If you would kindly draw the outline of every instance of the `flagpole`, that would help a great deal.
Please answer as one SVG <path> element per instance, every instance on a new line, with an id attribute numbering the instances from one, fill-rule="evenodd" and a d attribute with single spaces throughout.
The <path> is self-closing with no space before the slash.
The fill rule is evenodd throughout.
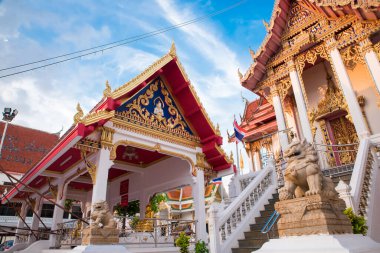
<path id="1" fill-rule="evenodd" d="M 240 168 L 240 164 L 239 160 L 240 162 L 239 158 L 238 145 L 238 141 L 235 141 L 236 145 L 236 152 L 237 160 L 236 164 L 237 162 L 237 166 L 239 173 L 237 174 L 241 175 Z"/>

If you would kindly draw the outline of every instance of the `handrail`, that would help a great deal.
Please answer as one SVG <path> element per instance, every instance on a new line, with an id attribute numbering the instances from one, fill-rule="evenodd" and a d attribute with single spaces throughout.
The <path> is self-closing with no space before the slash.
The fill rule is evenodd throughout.
<path id="1" fill-rule="evenodd" d="M 236 210 L 237 209 L 242 205 L 245 200 L 245 198 L 241 196 L 248 196 L 262 181 L 272 170 L 269 165 L 269 167 L 261 171 L 263 173 L 261 173 L 254 179 L 253 184 L 251 184 L 247 187 L 239 194 L 240 198 L 235 198 L 233 202 L 223 211 L 219 218 L 219 224 L 225 223 Z"/>
<path id="2" fill-rule="evenodd" d="M 280 215 L 280 213 L 279 213 L 275 210 L 272 214 L 268 219 L 263 227 L 262 226 L 261 233 L 265 234 L 269 232 L 272 228 L 273 226 L 276 222 Z"/>

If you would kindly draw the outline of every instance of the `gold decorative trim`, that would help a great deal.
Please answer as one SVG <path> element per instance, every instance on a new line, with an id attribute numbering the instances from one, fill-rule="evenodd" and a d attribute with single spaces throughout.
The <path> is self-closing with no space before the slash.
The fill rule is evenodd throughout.
<path id="1" fill-rule="evenodd" d="M 199 168 L 204 169 L 209 166 L 206 166 L 205 158 L 205 154 L 203 153 L 198 152 L 197 154 L 196 152 L 196 162 L 195 166 Z"/>
<path id="2" fill-rule="evenodd" d="M 299 55 L 296 59 L 299 70 L 302 74 L 302 72 L 305 66 L 306 62 L 310 64 L 314 65 L 319 56 L 329 61 L 329 57 L 326 48 L 331 49 L 331 47 L 335 46 L 336 44 L 334 43 L 335 39 L 331 38 L 331 39 L 326 41 L 326 43 L 327 47 L 326 47 L 322 44 L 316 46 Z"/>
<path id="3" fill-rule="evenodd" d="M 74 148 L 81 150 L 79 151 L 84 151 L 91 152 L 91 153 L 95 152 L 99 150 L 101 146 L 99 142 L 97 141 L 86 138 L 83 139 L 77 142 L 74 146 Z"/>
<path id="4" fill-rule="evenodd" d="M 74 124 L 81 123 L 84 115 L 83 111 L 79 103 L 78 103 L 76 108 L 77 112 L 74 116 L 73 118 L 74 122 Z"/>
<path id="5" fill-rule="evenodd" d="M 137 124 L 120 119 L 116 118 L 112 118 L 110 121 L 112 122 L 114 127 L 122 129 L 129 131 L 159 139 L 167 142 L 172 143 L 183 145 L 194 149 L 201 146 L 199 141 L 196 139 L 186 139 L 180 136 L 174 132 L 163 132 L 153 129 L 149 127 L 139 126 L 141 125 Z"/>
<path id="6" fill-rule="evenodd" d="M 111 128 L 103 126 L 101 127 L 99 127 L 98 130 L 99 131 L 101 132 L 100 143 L 101 143 L 101 147 L 107 149 L 111 149 L 113 145 L 113 136 L 115 132 L 115 130 Z"/>
<path id="7" fill-rule="evenodd" d="M 151 151 L 154 151 L 171 156 L 180 158 L 189 162 L 192 168 L 194 168 L 194 163 L 191 158 L 183 154 L 175 152 L 162 149 L 160 145 L 155 144 L 154 146 L 151 146 L 136 142 L 125 140 L 120 140 L 115 143 L 111 149 L 110 156 L 110 160 L 115 160 L 117 156 L 117 153 L 116 153 L 118 146 L 130 146 L 138 148 L 140 148 Z"/>
<path id="8" fill-rule="evenodd" d="M 377 43 L 373 46 L 376 53 L 378 57 L 379 60 L 380 58 L 380 42 Z"/>
<path id="9" fill-rule="evenodd" d="M 84 161 L 85 165 L 86 168 L 91 177 L 93 184 L 93 186 L 96 182 L 96 174 L 97 166 L 93 163 L 87 159 L 87 152 L 85 151 L 81 151 L 81 156 Z"/>
<path id="10" fill-rule="evenodd" d="M 114 117 L 115 113 L 115 111 L 112 111 L 101 110 L 94 112 L 87 115 L 82 119 L 82 123 L 83 123 L 87 126 L 95 123 L 103 119 L 108 119 Z"/>
<path id="11" fill-rule="evenodd" d="M 364 64 L 366 63 L 364 58 L 361 52 L 359 45 L 355 44 L 353 44 L 341 50 L 340 51 L 343 61 L 347 69 L 352 70 L 354 70 L 358 63 L 360 64 Z"/>
<path id="12" fill-rule="evenodd" d="M 106 97 L 107 98 L 112 96 L 112 90 L 110 85 L 107 79 L 105 86 L 106 86 L 106 87 L 103 92 L 103 97 Z"/>

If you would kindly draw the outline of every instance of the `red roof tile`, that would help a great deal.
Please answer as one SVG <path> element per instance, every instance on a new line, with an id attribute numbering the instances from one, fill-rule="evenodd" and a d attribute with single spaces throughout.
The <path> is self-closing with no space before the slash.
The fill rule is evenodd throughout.
<path id="1" fill-rule="evenodd" d="M 9 123 L 5 138 L 0 161 L 0 165 L 9 172 L 24 173 L 42 158 L 57 143 L 59 138 L 58 134 L 49 133 L 38 130 L 16 125 Z M 6 123 L 0 122 L 0 136 L 2 136 L 5 124 Z"/>

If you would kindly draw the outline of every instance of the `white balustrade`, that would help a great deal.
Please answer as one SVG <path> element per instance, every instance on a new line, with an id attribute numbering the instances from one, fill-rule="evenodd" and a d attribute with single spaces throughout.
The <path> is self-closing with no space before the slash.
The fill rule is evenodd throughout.
<path id="1" fill-rule="evenodd" d="M 233 201 L 226 209 L 221 211 L 215 208 L 211 208 L 209 221 L 212 226 L 210 226 L 210 253 L 224 253 L 231 252 L 231 248 L 238 246 L 238 239 L 243 238 L 244 231 L 248 231 L 250 223 L 253 223 L 255 217 L 260 216 L 260 210 L 264 210 L 264 206 L 276 191 L 277 187 L 277 176 L 276 174 L 274 160 L 271 160 L 269 164 L 265 169 L 255 173 L 255 176 L 241 193 Z"/>
<path id="2" fill-rule="evenodd" d="M 380 176 L 379 169 L 379 155 L 376 150 L 380 145 L 380 133 L 366 138 L 361 139 L 358 152 L 350 182 L 351 192 L 353 203 L 354 211 L 359 214 L 364 215 L 367 221 L 368 228 L 368 235 L 372 237 L 373 236 L 379 238 L 380 227 L 377 221 L 378 220 L 380 203 L 378 196 Z"/>

